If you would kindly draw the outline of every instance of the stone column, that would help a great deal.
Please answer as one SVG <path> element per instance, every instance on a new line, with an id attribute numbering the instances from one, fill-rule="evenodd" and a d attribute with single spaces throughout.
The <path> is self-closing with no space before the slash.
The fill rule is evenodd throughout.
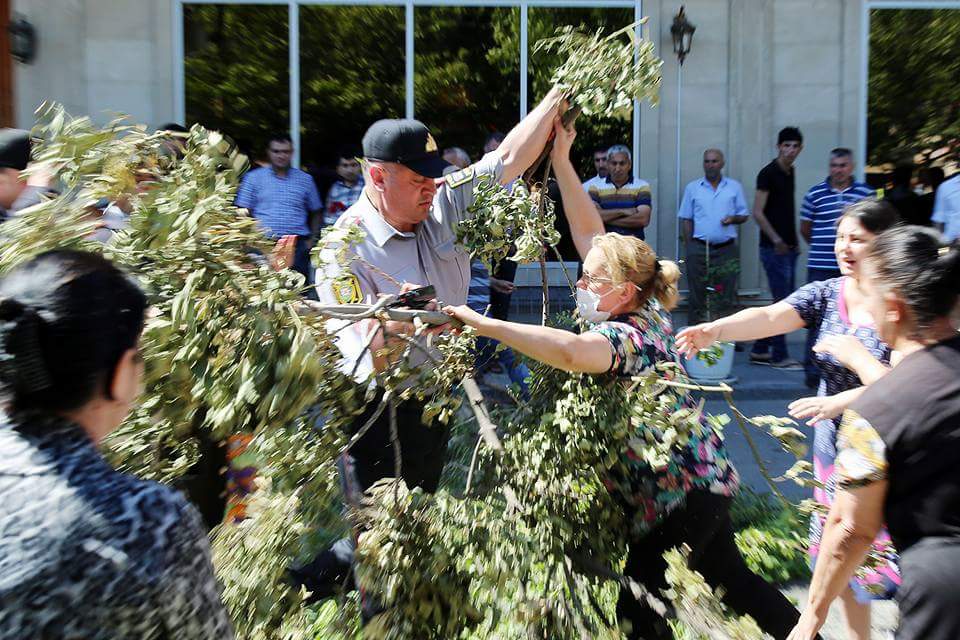
<path id="1" fill-rule="evenodd" d="M 776 125 L 773 121 L 773 9 L 771 0 L 730 0 L 729 39 L 729 104 L 727 174 L 740 180 L 743 184 L 748 206 L 752 210 L 757 172 L 775 156 Z M 760 263 L 758 247 L 759 227 L 751 220 L 740 227 L 740 287 L 745 293 L 767 288 Z"/>

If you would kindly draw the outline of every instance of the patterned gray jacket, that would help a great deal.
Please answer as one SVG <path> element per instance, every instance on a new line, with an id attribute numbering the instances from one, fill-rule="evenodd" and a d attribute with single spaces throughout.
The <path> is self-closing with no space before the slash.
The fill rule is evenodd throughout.
<path id="1" fill-rule="evenodd" d="M 0 414 L 0 639 L 154 639 L 175 638 L 179 640 L 233 638 L 233 629 L 223 606 L 211 565 L 209 544 L 198 514 L 180 493 L 168 487 L 118 472 L 107 464 L 80 426 L 48 415 L 12 418 Z"/>

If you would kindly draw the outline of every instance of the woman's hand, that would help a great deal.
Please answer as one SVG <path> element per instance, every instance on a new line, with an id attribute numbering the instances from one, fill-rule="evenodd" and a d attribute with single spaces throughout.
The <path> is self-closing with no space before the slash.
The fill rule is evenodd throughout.
<path id="1" fill-rule="evenodd" d="M 478 313 L 466 305 L 459 305 L 457 306 L 447 306 L 443 307 L 442 311 L 453 318 L 457 319 L 465 325 L 476 328 L 479 332 L 492 321 L 491 319 Z"/>
<path id="2" fill-rule="evenodd" d="M 719 339 L 720 329 L 712 322 L 697 325 L 683 329 L 676 337 L 676 347 L 678 352 L 688 359 L 693 358 L 700 351 L 714 344 Z"/>
<path id="3" fill-rule="evenodd" d="M 554 129 L 554 143 L 551 152 L 551 159 L 554 164 L 561 162 L 569 162 L 569 155 L 572 144 L 576 136 L 576 132 L 573 125 L 566 128 L 562 124 L 562 120 L 560 115 L 555 117 L 553 125 Z"/>
<path id="4" fill-rule="evenodd" d="M 830 353 L 845 367 L 856 372 L 861 363 L 874 359 L 872 355 L 867 349 L 854 335 L 831 335 L 822 339 L 812 348 L 815 353 Z"/>
<path id="5" fill-rule="evenodd" d="M 788 407 L 788 412 L 791 417 L 797 420 L 807 420 L 807 426 L 814 426 L 818 421 L 832 419 L 841 415 L 848 404 L 845 398 L 835 395 L 823 397 L 818 396 L 801 398 L 792 402 Z"/>

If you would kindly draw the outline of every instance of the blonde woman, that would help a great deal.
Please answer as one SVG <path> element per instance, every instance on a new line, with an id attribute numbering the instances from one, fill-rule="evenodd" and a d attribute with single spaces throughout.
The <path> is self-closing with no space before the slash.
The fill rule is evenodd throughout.
<path id="1" fill-rule="evenodd" d="M 576 289 L 577 309 L 590 328 L 579 335 L 559 329 L 508 322 L 482 316 L 465 306 L 448 307 L 444 310 L 485 337 L 493 338 L 526 355 L 563 370 L 631 378 L 662 362 L 680 363 L 674 346 L 669 311 L 677 304 L 679 269 L 674 262 L 659 259 L 651 248 L 638 238 L 603 232 L 602 221 L 584 191 L 567 154 L 575 134 L 557 125 L 553 161 L 574 241 L 585 264 Z M 713 585 L 724 589 L 724 601 L 738 613 L 752 615 L 764 630 L 778 638 L 785 637 L 799 617 L 797 610 L 773 587 L 749 571 L 736 547 L 729 512 L 731 498 L 738 486 L 738 474 L 729 461 L 720 436 L 704 420 L 702 434 L 674 450 L 671 462 L 665 469 L 654 469 L 632 454 L 624 440 L 621 453 L 625 471 L 607 479 L 609 488 L 626 508 L 630 527 L 622 533 L 631 540 L 625 572 L 656 594 L 666 587 L 664 552 L 683 543 L 691 546 L 690 564 Z M 617 610 L 630 638 L 673 638 L 664 618 L 628 593 L 621 593 Z M 693 402 L 684 397 L 676 408 Z M 636 424 L 639 433 L 648 427 Z"/>

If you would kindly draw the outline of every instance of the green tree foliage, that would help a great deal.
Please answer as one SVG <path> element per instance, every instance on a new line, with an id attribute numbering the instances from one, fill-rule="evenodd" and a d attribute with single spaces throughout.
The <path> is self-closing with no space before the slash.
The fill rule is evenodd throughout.
<path id="1" fill-rule="evenodd" d="M 376 119 L 405 115 L 405 15 L 402 6 L 300 6 L 300 48 L 302 152 L 303 163 L 331 166 L 339 149 L 358 145 L 367 127 Z M 477 160 L 487 133 L 498 130 L 505 133 L 519 120 L 520 68 L 519 9 L 480 7 L 418 7 L 415 12 L 415 115 L 430 126 L 440 146 L 461 146 Z M 245 151 L 259 157 L 271 132 L 288 130 L 289 122 L 287 7 L 211 5 L 185 6 L 185 69 L 188 124 L 197 123 L 221 131 L 239 142 Z M 533 44 L 565 24 L 610 33 L 635 20 L 631 9 L 529 8 L 529 108 L 550 89 L 550 78 L 560 59 L 554 52 L 533 52 Z M 592 149 L 631 141 L 632 129 L 629 119 L 581 120 L 573 154 L 583 176 L 593 175 Z"/>
<path id="2" fill-rule="evenodd" d="M 918 153 L 928 162 L 932 154 L 945 150 L 948 158 L 957 158 L 960 153 L 960 19 L 960 10 L 875 9 L 871 13 L 868 112 L 868 159 L 871 164 L 912 161 Z"/>
<path id="3" fill-rule="evenodd" d="M 358 146 L 365 131 L 376 119 L 404 117 L 405 101 L 404 8 L 400 6 L 318 6 L 302 5 L 299 10 L 300 24 L 301 111 L 303 159 L 309 163 L 332 164 L 341 149 Z"/>
<path id="4" fill-rule="evenodd" d="M 612 33 L 633 22 L 635 17 L 632 9 L 608 8 L 585 8 L 533 7 L 528 10 L 528 32 L 529 54 L 528 75 L 530 108 L 550 90 L 552 74 L 562 61 L 557 52 L 544 50 L 534 51 L 534 45 L 541 40 L 555 35 L 558 29 L 564 26 L 580 27 L 591 33 L 598 30 L 607 34 Z M 571 153 L 580 174 L 585 179 L 594 175 L 595 171 L 592 161 L 592 153 L 595 148 L 606 148 L 619 143 L 630 145 L 632 140 L 632 123 L 630 119 L 584 119 L 577 121 L 578 134 Z M 487 53 L 500 64 L 519 74 L 519 30 L 511 31 L 501 22 L 495 29 L 496 45 Z"/>
<path id="5" fill-rule="evenodd" d="M 220 131 L 234 139 L 244 152 L 254 157 L 262 157 L 270 134 L 289 131 L 289 88 L 288 11 L 286 6 L 233 6 L 218 4 L 214 5 L 185 5 L 184 12 L 185 61 L 184 65 L 187 126 L 197 123 Z"/>

